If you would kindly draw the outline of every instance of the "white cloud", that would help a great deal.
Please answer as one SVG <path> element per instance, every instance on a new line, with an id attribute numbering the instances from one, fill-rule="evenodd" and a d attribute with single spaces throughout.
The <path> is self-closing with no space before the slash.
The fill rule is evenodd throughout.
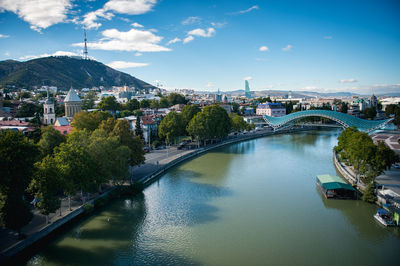
<path id="1" fill-rule="evenodd" d="M 134 56 L 142 56 L 142 53 L 138 52 L 134 54 L 136 55 Z"/>
<path id="2" fill-rule="evenodd" d="M 67 15 L 68 11 L 72 8 L 71 0 L 0 0 L 0 11 L 4 10 L 12 12 L 18 15 L 22 19 L 30 24 L 31 29 L 41 32 L 41 29 L 45 29 L 50 26 L 58 23 L 63 22 L 67 19 Z"/>
<path id="3" fill-rule="evenodd" d="M 194 40 L 194 37 L 190 35 L 191 36 L 186 37 L 183 41 L 184 44 L 190 42 Z"/>
<path id="4" fill-rule="evenodd" d="M 183 25 L 187 25 L 196 24 L 200 23 L 202 19 L 200 17 L 192 16 L 187 18 L 181 22 Z"/>
<path id="5" fill-rule="evenodd" d="M 259 51 L 269 51 L 269 48 L 266 46 L 261 46 L 259 49 Z"/>
<path id="6" fill-rule="evenodd" d="M 258 10 L 259 8 L 259 6 L 257 5 L 255 5 L 247 9 L 231 13 L 229 14 L 233 15 L 244 14 L 252 11 L 253 10 Z"/>
<path id="7" fill-rule="evenodd" d="M 152 10 L 152 8 L 157 2 L 157 0 L 109 0 L 103 7 L 95 11 L 90 12 L 84 15 L 84 19 L 81 23 L 88 29 L 95 28 L 95 29 L 99 28 L 102 24 L 96 21 L 100 18 L 105 18 L 103 19 L 111 20 L 114 15 L 113 13 L 116 13 L 132 15 L 137 15 L 146 13 Z"/>
<path id="8" fill-rule="evenodd" d="M 249 80 L 247 81 L 254 79 L 250 76 L 243 78 L 243 80 Z"/>
<path id="9" fill-rule="evenodd" d="M 139 28 L 143 28 L 144 26 L 136 22 L 135 22 L 131 24 L 133 27 Z"/>
<path id="10" fill-rule="evenodd" d="M 192 35 L 202 37 L 210 37 L 214 36 L 216 32 L 214 28 L 208 28 L 207 31 L 206 31 L 202 29 L 199 28 L 192 30 L 188 32 L 188 35 Z"/>
<path id="11" fill-rule="evenodd" d="M 0 34 L 0 38 L 7 38 L 11 36 L 7 35 Z"/>
<path id="12" fill-rule="evenodd" d="M 134 68 L 147 66 L 150 64 L 146 63 L 129 62 L 123 61 L 114 61 L 107 64 L 107 65 L 112 68 L 119 69 Z"/>
<path id="13" fill-rule="evenodd" d="M 211 24 L 213 27 L 220 28 L 224 27 L 227 23 L 228 22 L 211 22 Z"/>
<path id="14" fill-rule="evenodd" d="M 357 82 L 357 80 L 353 78 L 349 79 L 344 79 L 338 81 L 341 83 L 353 83 Z"/>
<path id="15" fill-rule="evenodd" d="M 179 38 L 177 37 L 173 39 L 168 42 L 167 45 L 168 45 L 178 42 L 183 41 Z"/>
<path id="16" fill-rule="evenodd" d="M 208 88 L 214 87 L 214 84 L 212 82 L 208 82 L 206 85 L 207 89 Z"/>
<path id="17" fill-rule="evenodd" d="M 57 51 L 51 54 L 45 53 L 46 54 L 36 55 L 28 55 L 20 57 L 19 60 L 28 60 L 45 57 L 54 56 L 70 56 L 68 57 L 77 56 L 81 56 L 81 55 L 74 52 L 66 51 Z"/>
<path id="18" fill-rule="evenodd" d="M 164 38 L 156 35 L 149 31 L 136 29 L 132 29 L 126 32 L 120 31 L 116 29 L 109 29 L 102 32 L 103 38 L 96 42 L 91 42 L 87 43 L 88 48 L 95 49 L 95 50 L 124 51 L 152 52 L 169 51 L 172 50 L 157 44 Z M 84 46 L 84 43 L 74 43 L 73 46 L 82 47 Z"/>
<path id="19" fill-rule="evenodd" d="M 111 20 L 114 15 L 110 12 L 108 12 L 104 9 L 98 9 L 98 10 L 90 12 L 84 15 L 84 19 L 82 22 L 86 29 L 95 29 L 99 28 L 102 24 L 98 22 L 96 22 L 99 18 L 103 18 L 109 20 Z"/>
<path id="20" fill-rule="evenodd" d="M 103 6 L 107 10 L 111 10 L 121 14 L 137 15 L 146 13 L 152 10 L 152 8 L 157 2 L 157 0 L 110 0 Z"/>
<path id="21" fill-rule="evenodd" d="M 330 36 L 324 36 L 324 39 L 332 39 L 334 37 Z"/>
<path id="22" fill-rule="evenodd" d="M 8 57 L 10 56 L 10 53 L 7 51 L 3 54 Z"/>
<path id="23" fill-rule="evenodd" d="M 294 47 L 291 45 L 289 43 L 286 47 L 282 48 L 282 51 L 289 51 Z"/>

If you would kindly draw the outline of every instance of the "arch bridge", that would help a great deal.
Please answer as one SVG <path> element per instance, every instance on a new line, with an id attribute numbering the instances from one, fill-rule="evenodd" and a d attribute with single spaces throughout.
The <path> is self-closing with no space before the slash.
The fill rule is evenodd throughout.
<path id="1" fill-rule="evenodd" d="M 264 115 L 263 117 L 267 124 L 273 128 L 274 130 L 278 130 L 283 128 L 287 128 L 288 126 L 292 126 L 294 122 L 300 119 L 307 117 L 322 117 L 327 118 L 336 122 L 345 128 L 350 127 L 356 127 L 358 130 L 363 131 L 368 133 L 372 131 L 385 126 L 385 125 L 393 120 L 393 118 L 388 119 L 384 120 L 367 120 L 358 118 L 347 114 L 334 111 L 324 110 L 308 110 L 306 111 L 301 111 L 293 113 L 280 117 L 272 117 Z"/>

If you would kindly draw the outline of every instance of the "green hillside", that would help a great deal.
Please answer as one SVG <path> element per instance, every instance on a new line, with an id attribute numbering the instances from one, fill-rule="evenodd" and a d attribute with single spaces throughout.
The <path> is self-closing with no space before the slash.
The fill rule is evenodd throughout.
<path id="1" fill-rule="evenodd" d="M 102 86 L 106 87 L 127 85 L 128 86 L 133 86 L 139 89 L 154 88 L 153 86 L 128 74 L 113 69 L 99 62 L 92 60 L 85 60 L 68 57 L 45 57 L 22 62 L 11 60 L 0 61 L 0 87 L 15 86 L 19 88 L 31 89 L 35 86 L 47 85 L 48 86 L 55 86 L 61 89 L 68 89 L 72 86 L 75 88 L 82 88 L 86 87 L 90 88 L 94 86 Z"/>

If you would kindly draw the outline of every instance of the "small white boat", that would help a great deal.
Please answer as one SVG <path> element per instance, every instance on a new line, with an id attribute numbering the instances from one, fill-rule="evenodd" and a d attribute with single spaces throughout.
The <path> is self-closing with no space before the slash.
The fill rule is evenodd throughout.
<path id="1" fill-rule="evenodd" d="M 391 217 L 391 213 L 384 209 L 378 209 L 376 214 L 374 216 L 375 219 L 385 226 L 395 226 L 395 224 Z"/>

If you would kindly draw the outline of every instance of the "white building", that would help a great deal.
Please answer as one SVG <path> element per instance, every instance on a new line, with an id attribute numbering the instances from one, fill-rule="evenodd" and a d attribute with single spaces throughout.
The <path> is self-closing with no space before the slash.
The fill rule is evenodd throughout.
<path id="1" fill-rule="evenodd" d="M 263 104 L 259 104 L 256 109 L 256 115 L 261 115 L 259 116 L 265 115 L 273 117 L 278 117 L 286 115 L 286 108 L 279 103 L 261 103 Z"/>

